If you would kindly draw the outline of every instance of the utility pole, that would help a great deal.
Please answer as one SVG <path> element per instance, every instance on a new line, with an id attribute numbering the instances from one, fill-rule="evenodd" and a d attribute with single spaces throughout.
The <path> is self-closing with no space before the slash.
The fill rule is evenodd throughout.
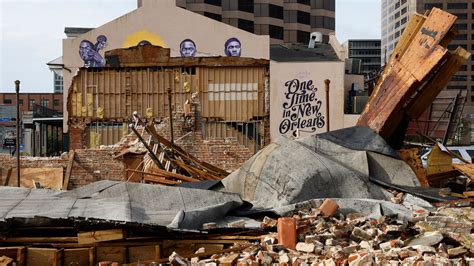
<path id="1" fill-rule="evenodd" d="M 20 143 L 20 118 L 19 101 L 19 97 L 20 81 L 16 79 L 15 83 L 16 97 L 16 147 L 17 167 L 17 184 L 19 188 L 20 186 L 20 148 L 19 150 Z"/>
<path id="2" fill-rule="evenodd" d="M 330 107 L 329 103 L 330 99 L 329 95 L 330 81 L 331 80 L 327 79 L 323 82 L 325 83 L 326 101 L 326 110 L 327 128 L 327 132 L 331 131 L 330 130 L 330 110 L 329 106 Z"/>

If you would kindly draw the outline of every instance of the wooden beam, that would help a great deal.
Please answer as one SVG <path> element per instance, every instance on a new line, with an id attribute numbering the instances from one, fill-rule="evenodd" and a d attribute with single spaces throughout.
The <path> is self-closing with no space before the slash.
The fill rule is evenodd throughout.
<path id="1" fill-rule="evenodd" d="M 77 243 L 78 240 L 77 237 L 8 237 L 10 238 L 2 239 L 0 237 L 0 243 Z"/>
<path id="2" fill-rule="evenodd" d="M 131 169 L 126 169 L 127 172 L 130 172 L 139 173 L 143 175 L 149 175 L 147 176 L 149 177 L 145 176 L 144 179 L 145 181 L 149 181 L 158 183 L 166 185 L 175 185 L 180 183 L 172 180 L 165 179 L 168 177 L 161 174 L 159 174 L 147 172 Z M 152 177 L 155 176 L 156 178 Z"/>
<path id="3" fill-rule="evenodd" d="M 124 239 L 124 233 L 122 229 L 107 229 L 109 230 L 104 230 L 85 232 L 78 233 L 78 237 L 77 237 L 79 245 L 80 244 L 88 244 L 93 243 L 110 241 L 115 240 L 119 240 Z"/>
<path id="4" fill-rule="evenodd" d="M 68 164 L 67 164 L 65 176 L 62 188 L 62 190 L 67 190 L 69 183 L 70 178 L 72 171 L 72 169 L 74 161 L 75 154 L 75 150 L 72 150 L 69 155 L 69 157 Z"/>
<path id="5" fill-rule="evenodd" d="M 5 180 L 4 186 L 8 186 L 12 172 L 12 167 L 10 167 L 7 171 L 6 177 Z"/>
<path id="6" fill-rule="evenodd" d="M 451 79 L 452 77 L 469 58 L 470 58 L 471 54 L 463 48 L 459 47 L 451 54 L 449 54 L 447 62 L 443 65 L 431 80 L 427 82 L 427 84 L 410 102 L 407 108 L 407 114 L 411 119 L 415 119 L 419 118 L 422 114 L 431 104 L 441 91 L 447 84 Z"/>

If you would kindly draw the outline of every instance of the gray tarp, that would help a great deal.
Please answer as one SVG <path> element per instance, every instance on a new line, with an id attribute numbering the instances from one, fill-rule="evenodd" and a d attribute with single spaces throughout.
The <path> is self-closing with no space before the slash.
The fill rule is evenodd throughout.
<path id="1" fill-rule="evenodd" d="M 264 211 L 271 211 L 281 214 L 295 209 L 299 203 L 316 207 L 323 198 L 341 198 L 340 203 L 343 211 L 356 211 L 366 214 L 377 215 L 399 213 L 406 218 L 410 212 L 405 207 L 380 201 L 388 198 L 387 193 L 379 186 L 369 181 L 369 177 L 388 183 L 406 186 L 417 186 L 418 182 L 413 172 L 380 137 L 367 128 L 355 127 L 300 139 L 295 141 L 284 138 L 279 139 L 262 150 L 250 159 L 239 169 L 223 180 L 224 188 L 213 183 L 206 187 L 220 191 L 109 181 L 101 181 L 70 191 L 59 191 L 5 187 L 0 187 L 0 222 L 10 218 L 32 218 L 38 216 L 53 218 L 86 218 L 167 226 L 171 228 L 190 229 L 199 229 L 203 223 L 229 221 L 233 217 L 226 217 L 230 211 L 235 210 L 234 214 L 253 213 Z M 252 208 L 236 210 L 243 205 L 242 199 L 253 204 Z"/>
<path id="2" fill-rule="evenodd" d="M 366 127 L 352 127 L 299 139 L 295 141 L 282 137 L 260 151 L 250 159 L 238 170 L 234 172 L 222 181 L 225 187 L 224 191 L 240 194 L 242 199 L 253 204 L 254 209 L 260 210 L 276 208 L 316 198 L 356 198 L 387 199 L 387 195 L 382 188 L 369 181 L 369 176 L 388 183 L 407 186 L 418 186 L 419 183 L 414 173 L 405 162 L 399 159 L 394 150 L 389 147 L 382 138 Z"/>
<path id="3" fill-rule="evenodd" d="M 238 194 L 227 193 L 204 190 L 131 183 L 111 181 L 100 181 L 78 189 L 64 192 L 42 189 L 33 189 L 6 187 L 0 188 L 0 221 L 10 218 L 32 218 L 36 216 L 41 216 L 51 218 L 86 218 L 167 226 L 173 228 L 199 229 L 202 223 L 215 221 L 223 218 L 228 211 L 240 206 L 242 202 Z"/>

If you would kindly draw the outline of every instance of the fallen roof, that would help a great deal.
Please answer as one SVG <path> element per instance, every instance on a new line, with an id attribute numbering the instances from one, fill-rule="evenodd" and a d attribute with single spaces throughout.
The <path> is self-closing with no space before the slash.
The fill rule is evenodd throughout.
<path id="1" fill-rule="evenodd" d="M 303 61 L 310 62 L 336 61 L 340 61 L 336 53 L 331 45 L 323 43 L 319 43 L 315 45 L 315 48 L 308 48 L 307 45 L 271 45 L 270 50 L 270 56 L 271 60 L 282 62 L 299 62 Z"/>

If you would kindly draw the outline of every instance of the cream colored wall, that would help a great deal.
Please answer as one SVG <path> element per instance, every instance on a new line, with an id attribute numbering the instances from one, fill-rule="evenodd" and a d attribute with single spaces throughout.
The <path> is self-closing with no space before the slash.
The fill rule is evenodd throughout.
<path id="1" fill-rule="evenodd" d="M 282 62 L 270 61 L 270 70 L 270 131 L 272 140 L 282 134 L 291 138 L 293 131 L 289 130 L 288 132 L 280 131 L 280 127 L 285 119 L 291 119 L 291 115 L 296 113 L 297 110 L 286 109 L 283 107 L 284 103 L 289 102 L 285 95 L 288 91 L 285 83 L 294 79 L 307 82 L 311 80 L 316 89 L 315 95 L 316 99 L 311 102 L 306 102 L 311 106 L 317 106 L 317 101 L 321 101 L 320 113 L 324 118 L 324 126 L 316 127 L 314 131 L 312 127 L 299 129 L 299 135 L 303 136 L 318 133 L 327 132 L 326 98 L 324 80 L 327 79 L 331 80 L 329 93 L 330 101 L 330 130 L 335 130 L 345 127 L 344 106 L 344 62 L 340 61 L 334 62 Z M 297 116 L 294 118 L 302 118 L 305 120 L 310 120 L 316 118 L 317 114 L 311 113 L 310 115 L 302 117 Z M 284 118 L 285 111 L 289 118 Z"/>
<path id="2" fill-rule="evenodd" d="M 268 36 L 259 36 L 211 19 L 176 6 L 174 0 L 143 0 L 143 6 L 74 39 L 63 39 L 63 62 L 65 67 L 64 76 L 64 86 L 65 90 L 64 97 L 65 112 L 64 128 L 67 132 L 67 89 L 71 86 L 72 79 L 80 67 L 84 66 L 84 62 L 79 55 L 79 45 L 82 40 L 88 40 L 95 44 L 97 36 L 104 35 L 108 38 L 106 46 L 100 53 L 103 57 L 105 51 L 120 48 L 136 45 L 140 39 L 152 40 L 152 44 L 158 44 L 171 49 L 171 56 L 180 56 L 179 47 L 182 40 L 188 38 L 193 40 L 196 44 L 198 52 L 197 56 L 225 56 L 224 47 L 226 40 L 232 37 L 238 38 L 242 44 L 241 56 L 245 57 L 269 59 L 269 45 L 270 41 Z"/>

